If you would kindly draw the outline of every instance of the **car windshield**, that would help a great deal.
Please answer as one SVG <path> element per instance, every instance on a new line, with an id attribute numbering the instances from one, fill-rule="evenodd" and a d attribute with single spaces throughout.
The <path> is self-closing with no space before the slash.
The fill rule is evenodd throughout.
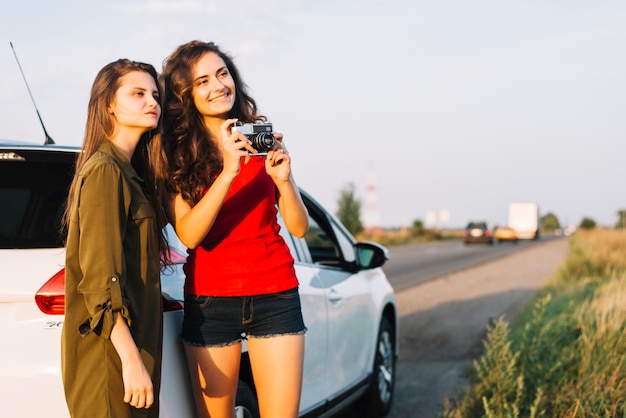
<path id="1" fill-rule="evenodd" d="M 37 150 L 18 150 L 11 152 L 0 150 L 0 219 L 0 249 L 55 248 L 63 247 L 64 238 L 60 233 L 60 225 L 71 180 L 74 161 L 76 154 L 72 152 L 53 152 Z"/>
<path id="2" fill-rule="evenodd" d="M 469 225 L 468 223 L 467 229 L 486 229 L 486 224 L 482 223 L 470 223 Z"/>

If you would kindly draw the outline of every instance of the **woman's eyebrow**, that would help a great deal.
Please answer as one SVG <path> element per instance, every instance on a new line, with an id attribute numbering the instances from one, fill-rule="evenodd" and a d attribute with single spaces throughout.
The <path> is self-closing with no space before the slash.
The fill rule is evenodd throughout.
<path id="1" fill-rule="evenodd" d="M 208 78 L 210 76 L 207 74 L 205 75 L 203 75 L 199 76 L 193 80 L 195 82 L 204 78 Z M 218 68 L 215 72 L 215 74 L 217 74 L 227 69 L 227 66 L 225 66 Z"/>
<path id="2" fill-rule="evenodd" d="M 193 80 L 193 82 L 197 82 L 199 80 L 206 78 L 208 78 L 208 75 L 202 75 L 200 76 L 199 76 Z"/>

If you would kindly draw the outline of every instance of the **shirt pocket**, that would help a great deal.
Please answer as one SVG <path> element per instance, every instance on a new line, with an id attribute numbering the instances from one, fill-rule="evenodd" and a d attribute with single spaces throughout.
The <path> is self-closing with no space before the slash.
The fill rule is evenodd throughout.
<path id="1" fill-rule="evenodd" d="M 147 218 L 154 218 L 154 212 L 151 206 L 148 201 L 142 201 L 144 202 L 139 202 L 131 204 L 130 209 L 130 215 L 132 219 L 136 221 L 140 221 Z"/>
<path id="2" fill-rule="evenodd" d="M 131 232 L 138 240 L 137 250 L 141 260 L 146 260 L 158 258 L 158 240 L 156 228 L 156 220 L 154 212 L 151 205 L 146 200 L 131 204 L 129 213 L 132 224 L 131 228 L 135 231 Z"/>

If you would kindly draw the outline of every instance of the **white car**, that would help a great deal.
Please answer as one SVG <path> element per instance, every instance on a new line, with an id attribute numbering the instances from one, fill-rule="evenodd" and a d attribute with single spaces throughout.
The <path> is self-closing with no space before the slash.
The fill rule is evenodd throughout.
<path id="1" fill-rule="evenodd" d="M 49 417 L 56 418 L 68 417 L 62 386 L 60 364 L 60 338 L 64 309 L 64 256 L 63 239 L 57 235 L 78 148 L 55 145 L 40 145 L 0 142 L 0 264 L 3 270 L 0 279 L 0 406 L 1 416 L 15 418 Z M 300 240 L 284 231 L 284 237 L 295 258 L 304 318 L 307 328 L 303 384 L 300 417 L 330 416 L 356 402 L 361 417 L 384 417 L 391 407 L 395 378 L 395 363 L 398 352 L 398 321 L 395 295 L 381 267 L 387 258 L 387 250 L 375 243 L 357 243 L 342 225 L 307 194 L 301 192 L 311 218 L 309 232 Z M 162 273 L 164 307 L 164 340 L 160 417 L 194 418 L 192 394 L 189 386 L 183 350 L 179 337 L 182 319 L 183 281 L 182 264 L 187 254 L 169 228 L 175 264 Z M 237 404 L 237 417 L 259 417 L 247 351 L 244 343 Z"/>

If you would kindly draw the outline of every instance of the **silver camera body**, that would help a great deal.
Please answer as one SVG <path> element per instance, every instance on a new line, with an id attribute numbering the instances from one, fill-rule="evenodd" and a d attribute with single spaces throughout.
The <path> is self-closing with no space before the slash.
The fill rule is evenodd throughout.
<path id="1" fill-rule="evenodd" d="M 241 122 L 237 122 L 232 128 L 232 130 L 242 133 L 251 141 L 252 145 L 259 153 L 250 155 L 266 155 L 268 151 L 274 147 L 275 141 L 273 133 L 273 127 L 271 123 L 253 123 L 241 124 Z"/>

